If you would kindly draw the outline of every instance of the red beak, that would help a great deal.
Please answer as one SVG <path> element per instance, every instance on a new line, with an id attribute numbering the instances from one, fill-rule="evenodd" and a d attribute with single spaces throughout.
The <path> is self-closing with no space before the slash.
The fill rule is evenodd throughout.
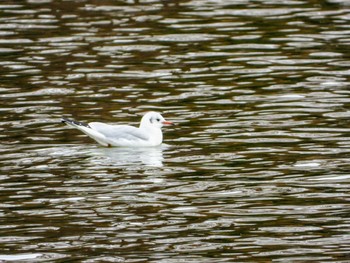
<path id="1" fill-rule="evenodd" d="M 173 122 L 167 121 L 163 121 L 162 124 L 167 125 L 173 125 Z"/>

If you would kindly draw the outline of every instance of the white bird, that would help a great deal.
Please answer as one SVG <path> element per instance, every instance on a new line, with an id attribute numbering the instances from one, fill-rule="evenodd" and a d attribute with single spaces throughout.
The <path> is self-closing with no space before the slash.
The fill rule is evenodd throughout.
<path id="1" fill-rule="evenodd" d="M 142 117 L 139 128 L 127 125 L 111 125 L 99 122 L 84 123 L 64 118 L 63 117 L 62 122 L 70 126 L 78 129 L 99 143 L 104 146 L 140 147 L 157 146 L 161 144 L 163 139 L 163 135 L 161 129 L 163 125 L 169 125 L 173 123 L 164 119 L 161 114 L 154 112 L 148 112 Z"/>

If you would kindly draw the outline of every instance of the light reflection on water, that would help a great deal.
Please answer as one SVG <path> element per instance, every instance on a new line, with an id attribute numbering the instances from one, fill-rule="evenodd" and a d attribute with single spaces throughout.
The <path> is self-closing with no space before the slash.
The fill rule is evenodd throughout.
<path id="1" fill-rule="evenodd" d="M 117 147 L 112 148 L 96 147 L 74 147 L 73 145 L 53 147 L 35 150 L 33 151 L 39 155 L 50 156 L 53 158 L 58 159 L 64 157 L 84 156 L 89 158 L 88 161 L 91 166 L 130 166 L 134 165 L 137 166 L 144 165 L 148 166 L 161 167 L 163 166 L 163 151 L 170 147 L 165 144 L 158 147 L 147 147 L 137 148 Z"/>
<path id="2" fill-rule="evenodd" d="M 1 116 L 0 183 L 0 261 L 20 261 L 74 260 L 85 262 L 181 262 L 286 261 L 344 262 L 349 261 L 349 152 L 349 64 L 347 60 L 349 41 L 349 8 L 344 1 L 307 2 L 303 1 L 188 1 L 49 1 L 7 1 L 0 3 Z M 60 123 L 61 116 L 74 117 L 82 121 L 99 121 L 137 125 L 143 112 L 156 109 L 178 125 L 164 129 L 165 142 L 161 147 L 138 149 L 100 147 L 88 138 Z"/>

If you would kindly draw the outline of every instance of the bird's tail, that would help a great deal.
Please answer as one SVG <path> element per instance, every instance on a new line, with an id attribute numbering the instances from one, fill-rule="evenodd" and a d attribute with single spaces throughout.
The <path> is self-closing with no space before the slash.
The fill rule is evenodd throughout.
<path id="1" fill-rule="evenodd" d="M 90 125 L 89 127 L 89 124 L 65 118 L 62 118 L 62 123 L 64 123 L 71 127 L 76 128 L 84 133 L 90 137 L 95 140 L 99 143 L 104 146 L 110 146 L 111 144 L 105 137 L 104 135 L 92 129 Z"/>

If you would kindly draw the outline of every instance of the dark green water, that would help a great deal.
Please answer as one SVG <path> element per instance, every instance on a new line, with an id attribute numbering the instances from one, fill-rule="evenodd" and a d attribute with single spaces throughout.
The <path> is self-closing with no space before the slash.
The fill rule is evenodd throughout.
<path id="1" fill-rule="evenodd" d="M 247 0 L 231 1 L 188 0 L 171 1 L 141 0 L 137 1 L 87 0 L 66 1 L 40 0 L 2 0 L 0 7 L 0 261 L 37 262 L 305 262 L 350 262 L 349 162 L 350 150 L 350 81 L 350 4 L 346 0 L 310 1 L 251 1 Z M 156 110 L 178 125 L 164 129 L 164 144 L 160 147 L 145 149 L 103 148 L 78 132 L 61 124 L 60 117 L 73 117 L 81 121 L 98 121 L 137 125 L 143 112 Z"/>

